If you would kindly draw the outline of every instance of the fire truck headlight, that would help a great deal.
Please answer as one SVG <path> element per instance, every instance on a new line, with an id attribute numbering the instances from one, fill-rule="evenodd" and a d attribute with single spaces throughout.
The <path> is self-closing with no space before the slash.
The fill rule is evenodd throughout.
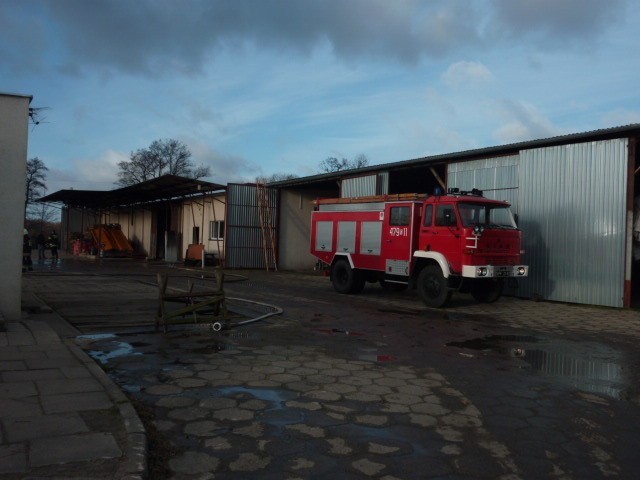
<path id="1" fill-rule="evenodd" d="M 523 267 L 518 267 L 517 270 L 517 275 L 521 276 L 526 274 L 526 269 Z"/>
<path id="2" fill-rule="evenodd" d="M 481 267 L 477 268 L 477 274 L 479 277 L 483 277 L 487 275 L 487 268 L 485 267 Z"/>

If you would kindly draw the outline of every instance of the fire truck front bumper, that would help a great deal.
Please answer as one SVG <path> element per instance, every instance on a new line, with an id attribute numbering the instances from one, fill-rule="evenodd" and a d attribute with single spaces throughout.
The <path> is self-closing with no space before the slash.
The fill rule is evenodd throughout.
<path id="1" fill-rule="evenodd" d="M 513 277 L 518 278 L 528 276 L 528 266 L 524 265 L 511 265 L 505 266 L 483 265 L 463 265 L 462 270 L 462 277 L 469 278 L 509 278 Z"/>

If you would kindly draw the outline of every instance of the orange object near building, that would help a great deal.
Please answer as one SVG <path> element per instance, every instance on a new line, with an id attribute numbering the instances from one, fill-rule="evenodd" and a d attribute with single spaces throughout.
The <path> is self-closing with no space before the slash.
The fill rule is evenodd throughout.
<path id="1" fill-rule="evenodd" d="M 115 252 L 126 253 L 133 253 L 133 247 L 130 241 L 126 237 L 118 224 L 103 224 L 101 225 L 94 225 L 90 230 L 92 236 L 99 250 L 111 253 Z"/>

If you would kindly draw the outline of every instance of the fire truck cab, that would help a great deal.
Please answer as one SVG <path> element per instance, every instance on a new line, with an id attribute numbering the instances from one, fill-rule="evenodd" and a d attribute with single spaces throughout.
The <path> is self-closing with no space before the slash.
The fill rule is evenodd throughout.
<path id="1" fill-rule="evenodd" d="M 507 202 L 484 198 L 481 191 L 463 192 L 451 188 L 446 195 L 427 195 L 410 194 L 352 199 L 320 200 L 316 202 L 318 210 L 312 213 L 311 253 L 330 268 L 330 277 L 335 290 L 340 293 L 360 293 L 367 282 L 379 282 L 386 289 L 400 290 L 409 287 L 415 288 L 427 306 L 445 307 L 454 290 L 469 293 L 479 302 L 494 302 L 502 293 L 504 280 L 527 276 L 529 267 L 521 264 L 521 232 L 517 227 Z"/>

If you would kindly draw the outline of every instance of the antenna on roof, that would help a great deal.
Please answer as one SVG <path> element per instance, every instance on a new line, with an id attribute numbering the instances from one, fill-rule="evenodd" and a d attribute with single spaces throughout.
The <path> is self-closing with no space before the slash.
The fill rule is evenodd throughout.
<path id="1" fill-rule="evenodd" d="M 31 124 L 35 126 L 41 123 L 45 123 L 46 117 L 41 117 L 41 112 L 44 110 L 49 110 L 51 107 L 29 107 L 29 116 Z"/>

